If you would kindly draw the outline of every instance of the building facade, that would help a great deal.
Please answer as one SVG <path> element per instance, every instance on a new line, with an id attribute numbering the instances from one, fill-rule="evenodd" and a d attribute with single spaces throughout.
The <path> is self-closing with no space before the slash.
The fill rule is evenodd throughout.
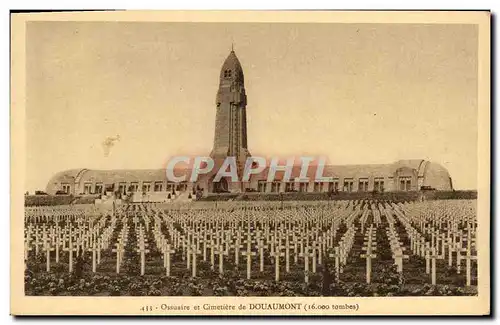
<path id="1" fill-rule="evenodd" d="M 300 169 L 294 169 L 291 178 L 287 181 L 283 179 L 283 172 L 277 172 L 274 182 L 267 182 L 268 170 L 253 176 L 244 186 L 243 191 L 271 193 L 296 192 L 371 192 L 416 191 L 424 188 L 445 191 L 449 191 L 453 189 L 451 177 L 445 168 L 438 164 L 423 160 L 402 160 L 392 164 L 382 165 L 360 165 L 326 166 L 323 175 L 333 178 L 328 182 L 320 182 L 296 180 L 300 173 Z M 165 170 L 102 170 L 74 169 L 55 174 L 47 185 L 46 192 L 55 195 L 58 191 L 73 195 L 102 194 L 109 192 L 117 192 L 121 194 L 137 193 L 144 193 L 152 197 L 163 198 L 170 193 L 175 192 L 180 193 L 197 189 L 202 189 L 207 193 L 213 192 L 210 182 L 210 178 L 206 177 L 195 183 L 185 182 L 175 183 L 167 180 Z"/>
<path id="2" fill-rule="evenodd" d="M 273 182 L 267 182 L 268 170 L 251 177 L 249 182 L 244 183 L 238 182 L 232 183 L 223 178 L 220 182 L 213 182 L 214 174 L 207 175 L 195 183 L 184 182 L 178 183 L 168 182 L 165 170 L 101 170 L 75 169 L 60 172 L 53 176 L 46 188 L 47 194 L 63 193 L 77 195 L 113 193 L 120 195 L 128 195 L 135 193 L 148 196 L 148 201 L 161 201 L 174 192 L 190 192 L 200 188 L 206 194 L 214 192 L 258 192 L 271 193 L 296 192 L 359 192 L 416 191 L 422 189 L 432 189 L 446 191 L 453 190 L 451 177 L 446 169 L 438 164 L 421 159 L 403 160 L 388 164 L 364 165 L 326 166 L 322 175 L 332 179 L 328 182 L 317 182 L 306 180 L 294 180 L 299 176 L 300 170 L 294 167 L 290 181 L 284 180 L 283 175 L 278 172 Z M 231 51 L 222 66 L 219 81 L 219 86 L 216 97 L 216 116 L 213 148 L 210 155 L 218 166 L 227 157 L 235 157 L 238 164 L 238 175 L 240 175 L 247 157 L 250 157 L 247 140 L 247 120 L 246 116 L 247 96 L 245 90 L 243 69 L 234 51 Z"/>

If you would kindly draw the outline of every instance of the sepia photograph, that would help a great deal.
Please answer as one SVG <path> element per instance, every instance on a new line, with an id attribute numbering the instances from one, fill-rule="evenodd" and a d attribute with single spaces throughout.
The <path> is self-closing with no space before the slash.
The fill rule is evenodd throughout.
<path id="1" fill-rule="evenodd" d="M 490 310 L 490 102 L 490 13 L 486 11 L 456 12 L 291 12 L 132 11 L 12 14 L 11 26 L 12 105 L 11 314 L 238 315 L 488 314 Z"/>

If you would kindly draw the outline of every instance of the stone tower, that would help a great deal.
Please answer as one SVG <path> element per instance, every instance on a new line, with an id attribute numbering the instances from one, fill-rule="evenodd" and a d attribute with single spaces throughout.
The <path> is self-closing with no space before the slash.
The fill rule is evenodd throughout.
<path id="1" fill-rule="evenodd" d="M 235 157 L 239 164 L 243 163 L 250 154 L 247 147 L 247 141 L 246 110 L 247 98 L 245 92 L 243 71 L 240 63 L 233 49 L 221 67 L 219 86 L 216 98 L 216 115 L 214 145 L 210 156 L 217 162 L 224 160 L 227 156 Z"/>

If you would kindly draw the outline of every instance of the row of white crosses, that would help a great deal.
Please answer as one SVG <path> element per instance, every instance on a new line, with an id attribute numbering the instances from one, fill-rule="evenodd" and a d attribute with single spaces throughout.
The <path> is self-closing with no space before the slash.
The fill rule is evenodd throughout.
<path id="1" fill-rule="evenodd" d="M 142 224 L 137 227 L 136 226 L 137 246 L 136 252 L 140 255 L 140 274 L 141 276 L 145 275 L 146 254 L 150 252 L 150 250 L 146 247 L 148 247 L 148 243 L 146 238 L 145 237 L 145 232 L 143 227 Z"/>
<path id="2" fill-rule="evenodd" d="M 168 226 L 168 233 L 173 245 L 169 241 L 160 230 L 162 222 L 161 218 L 155 215 L 155 223 L 153 232 L 156 245 L 163 254 L 164 265 L 166 269 L 167 276 L 170 276 L 171 260 L 171 254 L 175 253 L 175 249 L 178 249 L 182 251 L 182 258 L 186 263 L 186 267 L 192 271 L 191 276 L 193 277 L 197 277 L 197 256 L 201 254 L 200 247 L 203 242 L 203 252 L 204 260 L 208 259 L 206 252 L 208 246 L 207 241 L 202 239 L 198 232 L 187 229 L 186 234 L 181 234 L 177 229 L 173 228 L 172 221 L 165 217 L 163 218 Z M 213 261 L 217 246 L 212 244 L 212 261 Z M 224 254 L 224 249 L 219 250 Z M 222 259 L 219 264 L 222 265 Z"/>
<path id="3" fill-rule="evenodd" d="M 99 207 L 92 204 L 83 204 L 81 205 L 69 205 L 51 206 L 29 207 L 25 207 L 25 224 L 34 223 L 41 223 L 54 222 L 57 224 L 62 221 L 74 221 L 78 218 L 97 218 L 103 215 L 112 215 L 112 208 L 104 206 Z"/>
<path id="4" fill-rule="evenodd" d="M 276 243 L 274 243 L 274 244 L 270 246 L 270 249 L 273 254 L 274 254 Z M 375 211 L 374 216 L 374 220 L 378 219 L 377 218 L 375 215 L 377 214 Z M 396 257 L 400 254 L 395 254 L 395 258 L 397 261 L 398 257 Z M 357 206 L 353 206 L 354 210 L 358 209 Z M 294 254 L 295 258 L 297 257 L 297 254 Z M 321 220 L 319 220 L 319 224 L 321 224 Z M 233 245 L 231 248 L 235 248 Z M 224 251 L 223 250 L 219 250 L 222 252 Z M 225 253 L 227 251 L 225 250 L 224 250 Z M 422 251 L 424 252 L 423 248 Z M 380 210 L 380 205 L 379 208 Z M 329 236 L 324 236 L 327 237 Z M 220 261 L 222 260 L 221 258 Z M 279 253 L 281 253 L 280 251 Z M 429 256 L 431 256 L 430 254 Z M 300 222 L 299 223 L 300 225 Z M 309 223 L 308 224 L 309 226 Z M 239 257 L 239 254 L 238 255 Z"/>
<path id="5" fill-rule="evenodd" d="M 359 217 L 359 221 L 361 229 L 361 233 L 364 233 L 365 225 L 367 222 L 368 218 L 370 214 L 370 211 L 368 209 L 364 209 L 360 218 Z"/>
<path id="6" fill-rule="evenodd" d="M 125 253 L 125 247 L 128 243 L 129 227 L 128 228 L 126 217 L 122 219 L 122 227 L 118 235 L 117 242 L 116 240 L 115 246 L 112 250 L 113 253 L 116 253 L 116 273 L 119 274 L 120 272 L 120 268 L 123 261 L 124 251 Z"/>
<path id="7" fill-rule="evenodd" d="M 384 209 L 382 206 L 383 205 L 379 203 L 379 204 L 377 207 L 375 204 L 371 204 L 371 208 L 373 215 L 373 221 L 375 224 L 378 228 L 381 223 L 382 222 L 381 215 L 383 213 Z"/>
<path id="8" fill-rule="evenodd" d="M 34 237 L 33 244 L 35 250 L 35 254 L 38 255 L 40 251 L 40 247 L 45 252 L 46 256 L 46 261 L 47 265 L 46 268 L 48 273 L 50 270 L 50 252 L 54 251 L 57 246 L 56 258 L 56 262 L 59 262 L 59 249 L 61 238 L 62 233 L 60 227 L 47 226 L 46 224 L 36 225 L 34 226 L 30 224 L 26 230 L 25 245 L 25 258 L 27 258 L 28 252 L 32 250 L 31 244 L 32 236 Z"/>
<path id="9" fill-rule="evenodd" d="M 355 227 L 353 223 L 349 222 L 347 225 L 347 231 L 343 235 L 339 241 L 338 245 L 334 247 L 334 252 L 329 254 L 329 258 L 330 257 L 335 259 L 335 272 L 336 278 L 337 283 L 340 279 L 340 274 L 343 273 L 343 269 L 347 262 L 347 258 L 352 248 L 354 243 L 354 239 L 356 232 L 357 228 Z"/>
<path id="10" fill-rule="evenodd" d="M 372 223 L 366 231 L 364 239 L 364 245 L 362 248 L 363 251 L 367 251 L 365 253 L 360 255 L 360 257 L 366 259 L 366 283 L 369 284 L 371 283 L 372 265 L 372 259 L 376 258 L 377 255 L 373 252 L 376 250 L 376 231 L 377 229 Z"/>
<path id="11" fill-rule="evenodd" d="M 233 248 L 235 253 L 235 259 L 238 260 L 243 247 L 242 242 L 242 235 L 240 231 L 237 232 L 236 240 L 233 244 L 231 241 L 233 234 L 230 230 L 224 229 L 223 225 L 216 222 L 213 226 L 209 226 L 205 223 L 198 223 L 189 227 L 185 221 L 182 226 L 185 230 L 185 234 L 180 236 L 176 236 L 176 230 L 174 230 L 174 237 L 180 238 L 180 242 L 174 239 L 176 247 L 181 247 L 183 259 L 187 260 L 186 266 L 189 268 L 189 264 L 195 265 L 198 254 L 203 254 L 203 261 L 208 259 L 207 251 L 210 251 L 210 263 L 213 270 L 215 267 L 215 256 L 218 255 L 218 268 L 221 275 L 224 271 L 224 256 L 228 256 L 231 248 Z M 193 277 L 197 274 L 193 271 Z"/>
<path id="12" fill-rule="evenodd" d="M 431 246 L 433 241 L 445 240 L 448 247 L 448 262 L 451 267 L 452 264 L 452 252 L 456 252 L 456 268 L 458 275 L 461 271 L 461 260 L 466 259 L 466 284 L 468 287 L 471 283 L 471 260 L 476 259 L 476 256 L 472 256 L 472 247 L 475 247 L 476 224 L 475 203 L 468 201 L 462 201 L 455 204 L 451 204 L 445 201 L 445 202 L 434 203 L 433 208 L 437 208 L 440 211 L 446 211 L 446 215 L 434 215 L 425 206 L 419 217 L 425 221 L 431 221 L 431 225 L 425 230 L 427 234 L 431 234 Z M 435 225 L 441 225 L 444 223 L 448 224 L 446 228 L 441 229 Z M 443 243 L 441 255 L 444 255 L 444 250 L 445 246 Z M 466 242 L 466 247 L 463 247 L 463 242 Z M 441 210 L 437 205 L 441 205 Z M 460 254 L 465 251 L 465 255 Z M 441 232 L 443 230 L 446 232 Z"/>
<path id="13" fill-rule="evenodd" d="M 471 260 L 476 259 L 476 256 L 472 256 L 472 247 L 475 246 L 475 216 L 472 209 L 467 209 L 467 205 L 472 203 L 459 201 L 454 203 L 442 202 L 433 202 L 430 204 L 410 204 L 395 206 L 394 211 L 399 220 L 403 223 L 411 241 L 411 246 L 413 253 L 426 259 L 426 273 L 431 275 L 431 283 L 436 285 L 436 259 L 445 259 L 447 252 L 448 264 L 451 268 L 453 264 L 452 254 L 456 253 L 456 270 L 459 275 L 461 271 L 461 260 L 466 259 L 466 285 L 471 286 Z M 459 227 L 466 227 L 465 235 Z M 426 240 L 425 235 L 430 236 L 430 241 Z M 467 242 L 467 246 L 464 249 L 462 243 Z M 447 224 L 446 228 L 442 228 L 442 224 Z M 465 208 L 467 210 L 466 214 L 462 214 Z M 465 255 L 460 254 L 465 251 Z"/>
<path id="14" fill-rule="evenodd" d="M 207 202 L 199 201 L 194 204 L 183 204 L 179 202 L 174 204 L 170 203 L 149 203 L 149 206 L 156 210 L 169 211 L 185 211 L 208 210 L 214 211 L 244 209 L 255 211 L 263 211 L 267 209 L 296 208 L 301 208 L 305 206 L 309 207 L 330 208 L 347 208 L 352 201 L 346 200 L 336 200 L 332 201 L 328 200 L 322 201 L 257 201 L 253 202 L 249 201 L 229 201 Z"/>
<path id="15" fill-rule="evenodd" d="M 295 252 L 294 257 L 296 262 L 297 255 L 313 259 L 313 272 L 316 268 L 316 258 L 321 264 L 322 252 L 331 241 L 332 229 L 327 230 L 328 236 L 315 236 L 317 229 L 313 229 L 302 237 L 290 231 L 292 223 L 282 222 L 274 222 L 275 228 L 270 230 L 270 223 L 263 222 L 259 228 L 254 228 L 251 224 L 244 229 L 234 226 L 224 227 L 216 221 L 212 224 L 205 222 L 199 223 L 193 228 L 188 227 L 186 219 L 180 221 L 187 234 L 181 238 L 180 248 L 188 247 L 192 254 L 192 241 L 196 240 L 196 251 L 201 244 L 205 261 L 208 248 L 210 252 L 212 268 L 214 264 L 214 255 L 218 254 L 219 272 L 223 273 L 223 264 L 224 256 L 234 255 L 234 259 L 237 265 L 241 255 L 245 258 L 247 267 L 247 278 L 251 278 L 251 261 L 253 257 L 258 255 L 260 259 L 260 271 L 264 270 L 264 249 L 269 250 L 269 256 L 274 257 L 275 273 L 275 279 L 280 280 L 280 258 L 285 256 L 285 269 L 288 273 L 291 257 L 291 250 Z M 174 238 L 175 245 L 179 245 Z M 297 248 L 300 244 L 300 252 Z"/>
<path id="16" fill-rule="evenodd" d="M 101 252 L 108 249 L 111 239 L 116 223 L 116 219 L 113 218 L 112 222 L 111 222 L 110 226 L 104 228 L 101 234 L 99 234 L 99 228 L 94 232 L 92 234 L 93 238 L 91 240 L 91 246 L 88 250 L 92 252 L 92 272 L 95 273 L 97 269 L 97 265 L 99 265 L 101 261 Z"/>
<path id="17" fill-rule="evenodd" d="M 385 209 L 384 214 L 388 222 L 388 226 L 386 230 L 386 235 L 389 242 L 390 246 L 393 256 L 394 262 L 397 267 L 397 272 L 402 273 L 403 271 L 403 260 L 409 258 L 409 255 L 405 255 L 404 252 L 407 248 L 403 247 L 398 234 L 394 227 L 395 220 L 392 215 L 392 211 L 389 209 Z"/>
<path id="18" fill-rule="evenodd" d="M 325 232 L 321 230 L 325 220 L 317 220 L 313 210 L 309 212 L 309 220 L 316 220 L 304 229 L 300 224 L 300 220 L 298 228 L 300 233 L 294 234 L 292 240 L 294 249 L 295 263 L 297 263 L 297 256 L 302 257 L 304 262 L 304 282 L 309 283 L 309 267 L 311 263 L 313 273 L 315 273 L 317 264 L 322 264 L 323 253 L 327 251 L 332 245 L 337 234 L 339 223 L 339 219 L 333 218 L 330 219 L 330 228 Z M 352 228 L 348 227 L 349 229 L 339 242 L 339 247 L 337 247 L 337 253 L 338 257 L 336 270 L 339 271 L 339 259 L 345 264 L 346 258 L 352 246 L 354 232 L 351 237 Z M 285 255 L 287 263 L 287 273 L 289 270 L 288 262 L 289 256 L 289 250 L 291 246 L 288 242 L 288 236 L 285 236 L 285 246 L 278 246 L 278 248 L 285 249 Z M 358 214 L 356 210 L 350 214 L 346 219 L 357 217 Z M 344 209 L 344 216 L 350 213 Z M 298 243 L 300 250 L 296 249 Z M 316 224 L 321 227 L 312 226 Z M 332 253 L 328 256 L 334 257 Z M 308 214 L 305 210 L 306 215 Z"/>
<path id="19" fill-rule="evenodd" d="M 403 225 L 410 239 L 411 252 L 426 259 L 426 271 L 435 279 L 435 259 L 447 252 L 449 257 L 452 248 L 466 253 L 466 269 L 470 275 L 471 249 L 475 235 L 475 223 L 471 217 L 465 217 L 471 212 L 465 211 L 463 216 L 451 220 L 446 229 L 440 229 L 443 219 L 438 216 L 422 214 L 417 205 L 416 212 L 410 209 L 416 204 L 401 204 L 386 208 L 381 204 L 343 201 L 333 206 L 324 205 L 288 208 L 283 210 L 256 208 L 235 210 L 223 209 L 214 211 L 196 210 L 167 211 L 152 205 L 126 206 L 124 210 L 117 209 L 119 214 L 130 216 L 138 236 L 136 252 L 141 255 L 141 274 L 145 274 L 145 254 L 149 253 L 145 234 L 150 233 L 154 219 L 153 233 L 156 248 L 162 252 L 167 275 L 170 275 L 171 256 L 176 250 L 180 251 L 187 268 L 192 270 L 192 276 L 197 277 L 197 257 L 201 256 L 215 268 L 216 255 L 219 272 L 224 273 L 224 258 L 229 258 L 239 265 L 242 260 L 246 267 L 246 278 L 252 278 L 252 260 L 259 259 L 259 271 L 264 271 L 264 257 L 269 254 L 275 269 L 275 280 L 279 281 L 283 271 L 289 272 L 292 261 L 296 266 L 299 258 L 303 258 L 305 274 L 304 281 L 308 283 L 308 271 L 316 272 L 316 266 L 322 263 L 323 254 L 328 251 L 335 260 L 335 270 L 338 279 L 352 247 L 356 230 L 354 223 L 359 218 L 362 232 L 366 237 L 364 246 L 367 265 L 367 282 L 371 277 L 371 261 L 375 251 L 374 230 L 381 221 L 381 214 L 392 220 L 386 231 L 398 270 L 403 271 L 402 259 L 406 258 L 395 229 L 391 211 Z M 60 234 L 50 245 L 44 245 L 43 225 L 29 225 L 27 229 L 27 240 L 25 249 L 47 249 L 49 256 L 55 246 L 56 253 L 61 247 L 70 253 L 82 251 L 93 251 L 93 272 L 100 259 L 100 251 L 105 248 L 104 241 L 109 242 L 114 225 L 103 230 L 106 220 L 89 217 L 79 213 L 71 215 L 70 211 L 64 211 L 58 217 L 58 222 L 71 221 L 73 225 L 53 229 Z M 117 274 L 119 271 L 128 232 L 126 216 L 114 250 L 117 254 Z M 347 231 L 334 247 L 341 223 L 347 224 Z M 374 224 L 366 225 L 371 213 Z M 162 224 L 166 225 L 167 233 L 161 233 Z M 30 219 L 37 213 L 43 215 L 39 211 L 31 213 Z M 457 261 L 458 271 L 460 267 L 461 256 Z M 464 240 L 469 248 L 461 247 Z M 54 246 L 53 242 L 58 240 L 62 243 Z M 51 230 L 45 230 L 47 238 Z M 284 268 L 281 262 L 283 257 L 285 261 Z M 467 229 L 467 234 L 463 235 L 463 229 Z M 427 243 L 425 236 L 431 238 Z"/>
<path id="20" fill-rule="evenodd" d="M 197 257 L 201 252 L 200 247 L 199 238 L 196 233 L 188 232 L 186 236 L 181 236 L 181 239 L 183 239 L 183 255 L 185 255 L 186 263 L 186 267 L 191 270 L 192 277 L 196 277 L 197 268 L 197 264 L 198 260 Z"/>
<path id="21" fill-rule="evenodd" d="M 32 250 L 32 243 L 35 249 L 35 253 L 38 254 L 41 246 L 46 256 L 46 271 L 50 272 L 51 252 L 55 252 L 55 262 L 59 264 L 60 254 L 60 250 L 68 252 L 68 258 L 69 272 L 73 272 L 73 251 L 78 257 L 80 249 L 84 252 L 94 247 L 94 243 L 97 239 L 101 230 L 105 223 L 105 219 L 103 218 L 97 221 L 92 217 L 87 219 L 88 224 L 84 224 L 81 219 L 77 219 L 75 223 L 71 223 L 67 221 L 64 227 L 54 224 L 47 226 L 47 224 L 28 224 L 25 230 L 25 260 L 28 256 L 28 252 Z"/>
<path id="22" fill-rule="evenodd" d="M 431 284 L 434 285 L 436 284 L 436 259 L 444 257 L 436 254 L 435 247 L 431 247 L 430 242 L 426 241 L 425 236 L 420 233 L 417 229 L 413 227 L 407 216 L 402 212 L 400 210 L 398 206 L 394 205 L 394 213 L 399 220 L 404 226 L 410 240 L 410 244 L 413 254 L 425 258 L 426 264 L 426 269 L 425 267 L 426 274 L 431 274 Z"/>

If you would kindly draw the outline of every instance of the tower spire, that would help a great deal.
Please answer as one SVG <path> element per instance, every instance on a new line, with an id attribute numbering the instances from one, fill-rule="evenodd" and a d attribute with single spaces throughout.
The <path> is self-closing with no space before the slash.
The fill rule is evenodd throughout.
<path id="1" fill-rule="evenodd" d="M 227 57 L 221 68 L 219 82 L 219 88 L 217 92 L 216 99 L 217 110 L 216 113 L 216 124 L 213 151 L 212 149 L 211 157 L 215 159 L 224 159 L 229 156 L 232 157 L 237 157 L 237 161 L 245 161 L 249 155 L 247 147 L 246 116 L 246 97 L 244 85 L 244 77 L 242 67 L 234 51 L 234 44 L 232 41 L 231 46 L 232 51 Z"/>

